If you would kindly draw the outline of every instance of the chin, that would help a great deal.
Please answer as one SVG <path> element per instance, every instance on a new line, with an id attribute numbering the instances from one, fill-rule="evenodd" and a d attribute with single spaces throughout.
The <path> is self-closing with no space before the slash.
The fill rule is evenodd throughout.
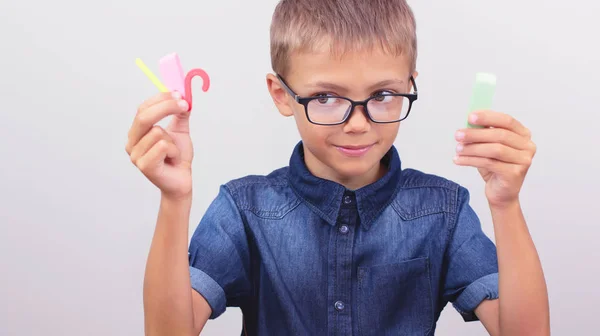
<path id="1" fill-rule="evenodd" d="M 341 176 L 345 178 L 352 178 L 361 177 L 367 174 L 377 165 L 366 157 L 364 158 L 339 160 L 331 165 L 337 173 Z"/>

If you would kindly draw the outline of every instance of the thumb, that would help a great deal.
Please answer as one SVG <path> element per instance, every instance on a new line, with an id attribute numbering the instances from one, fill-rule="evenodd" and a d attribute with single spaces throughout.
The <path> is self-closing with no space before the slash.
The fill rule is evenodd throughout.
<path id="1" fill-rule="evenodd" d="M 181 133 L 189 133 L 189 121 L 190 113 L 189 111 L 187 112 L 183 112 L 176 114 L 173 115 L 171 120 L 167 128 L 167 130 L 174 132 Z M 185 103 L 185 100 L 180 101 Z"/>

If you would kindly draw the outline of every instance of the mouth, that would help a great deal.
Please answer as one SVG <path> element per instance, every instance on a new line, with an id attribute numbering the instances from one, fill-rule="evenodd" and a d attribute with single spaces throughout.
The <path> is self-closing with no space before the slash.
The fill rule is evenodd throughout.
<path id="1" fill-rule="evenodd" d="M 367 145 L 353 145 L 335 146 L 343 155 L 351 157 L 360 157 L 366 154 L 375 144 L 371 144 Z"/>

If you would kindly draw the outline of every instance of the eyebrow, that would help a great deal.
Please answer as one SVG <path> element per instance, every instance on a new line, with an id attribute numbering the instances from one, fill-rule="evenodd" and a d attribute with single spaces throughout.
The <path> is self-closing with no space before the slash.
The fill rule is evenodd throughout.
<path id="1" fill-rule="evenodd" d="M 321 81 L 317 81 L 317 82 L 307 85 L 312 88 L 322 88 L 327 90 L 340 91 L 348 91 L 348 89 L 344 86 L 328 82 Z M 371 90 L 382 87 L 392 85 L 403 85 L 405 81 L 398 79 L 390 79 L 386 80 L 383 80 L 372 85 L 367 89 Z"/>

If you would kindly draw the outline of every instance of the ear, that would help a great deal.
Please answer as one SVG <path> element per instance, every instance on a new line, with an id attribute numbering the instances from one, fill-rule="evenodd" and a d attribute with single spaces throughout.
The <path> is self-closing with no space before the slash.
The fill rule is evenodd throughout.
<path id="1" fill-rule="evenodd" d="M 280 81 L 276 76 L 272 74 L 268 74 L 266 78 L 268 90 L 276 106 L 280 113 L 284 116 L 289 117 L 294 115 L 294 111 L 292 107 L 293 101 L 288 93 L 282 85 Z"/>

